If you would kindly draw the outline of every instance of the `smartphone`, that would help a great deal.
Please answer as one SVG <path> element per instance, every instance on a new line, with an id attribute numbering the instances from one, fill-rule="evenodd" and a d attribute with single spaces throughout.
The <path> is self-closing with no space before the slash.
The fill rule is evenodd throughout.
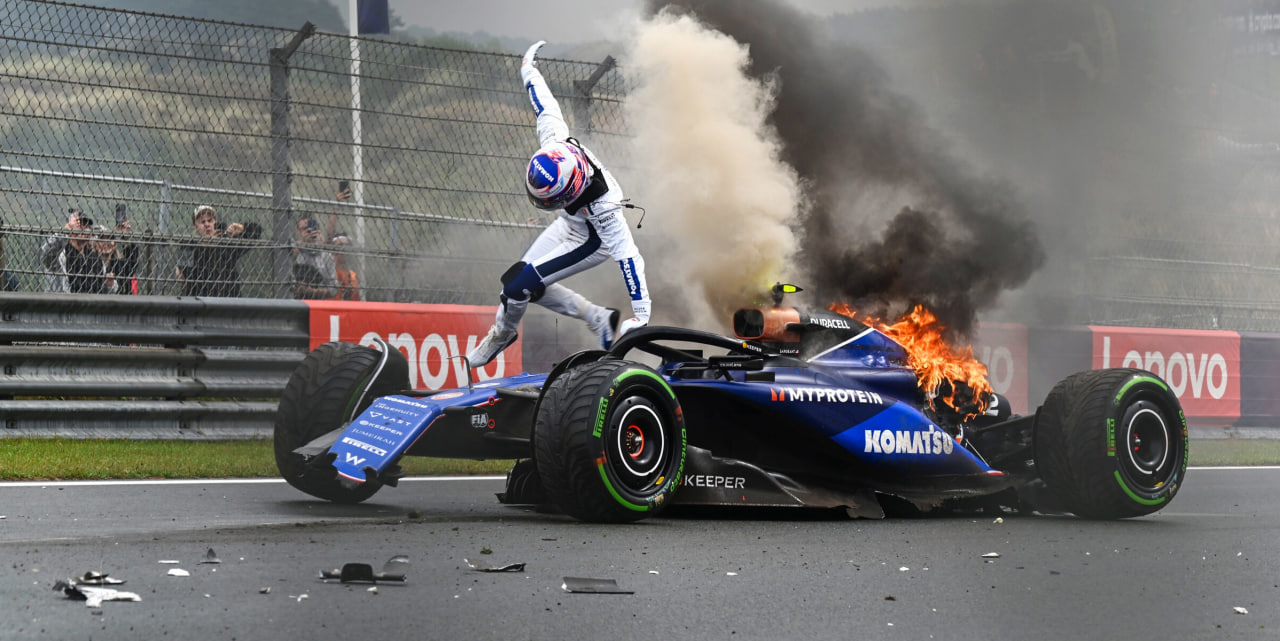
<path id="1" fill-rule="evenodd" d="M 126 203 L 120 203 L 116 205 L 115 212 L 115 219 L 117 227 L 123 225 L 127 220 Z"/>
<path id="2" fill-rule="evenodd" d="M 349 190 L 350 184 L 348 180 L 339 180 L 338 183 L 338 190 L 340 193 Z"/>

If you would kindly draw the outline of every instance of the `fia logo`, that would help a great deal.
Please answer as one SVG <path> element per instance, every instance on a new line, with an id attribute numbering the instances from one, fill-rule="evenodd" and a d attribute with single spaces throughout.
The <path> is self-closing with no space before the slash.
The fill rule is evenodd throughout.
<path id="1" fill-rule="evenodd" d="M 471 427 L 475 429 L 493 429 L 494 425 L 494 421 L 490 419 L 486 413 L 479 413 L 470 415 Z"/>

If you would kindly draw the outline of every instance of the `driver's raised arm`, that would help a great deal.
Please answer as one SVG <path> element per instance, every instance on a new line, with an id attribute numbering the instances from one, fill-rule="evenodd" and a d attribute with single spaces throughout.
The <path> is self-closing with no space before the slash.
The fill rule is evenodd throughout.
<path id="1" fill-rule="evenodd" d="M 569 138 L 570 133 L 557 100 L 551 92 L 542 74 L 534 65 L 534 57 L 537 51 L 546 41 L 540 41 L 529 48 L 522 61 L 521 70 L 521 77 L 537 117 L 537 133 L 540 146 L 546 146 L 555 142 L 562 142 Z"/>

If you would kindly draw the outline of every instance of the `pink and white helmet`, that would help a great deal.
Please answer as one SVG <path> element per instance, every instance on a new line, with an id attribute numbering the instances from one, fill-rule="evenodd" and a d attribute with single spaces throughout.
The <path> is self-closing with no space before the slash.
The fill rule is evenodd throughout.
<path id="1" fill-rule="evenodd" d="M 526 184 L 530 201 L 540 209 L 548 210 L 563 209 L 581 195 L 590 182 L 590 167 L 584 153 L 575 145 L 563 142 L 557 142 L 543 147 L 534 154 L 529 162 Z"/>

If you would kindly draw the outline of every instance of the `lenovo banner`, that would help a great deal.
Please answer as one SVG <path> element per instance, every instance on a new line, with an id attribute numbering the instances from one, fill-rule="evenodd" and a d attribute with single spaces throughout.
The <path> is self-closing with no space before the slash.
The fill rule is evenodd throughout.
<path id="1" fill-rule="evenodd" d="M 1167 382 L 1179 398 L 1186 416 L 1200 418 L 1192 423 L 1201 425 L 1231 424 L 1241 415 L 1240 336 L 1234 332 L 1223 331 L 1109 327 L 1090 326 L 1093 336 L 1093 368 L 1129 367 L 1145 369 L 1158 375 Z"/>
<path id="2" fill-rule="evenodd" d="M 437 305 L 307 300 L 310 311 L 310 328 L 311 348 L 330 341 L 340 341 L 372 346 L 374 337 L 380 337 L 405 355 L 409 365 L 411 387 L 417 389 L 443 389 L 466 386 L 467 380 L 466 364 L 462 357 L 485 336 L 495 314 L 492 307 L 456 305 Z M 518 340 L 488 365 L 475 371 L 475 382 L 522 373 L 522 340 Z"/>

